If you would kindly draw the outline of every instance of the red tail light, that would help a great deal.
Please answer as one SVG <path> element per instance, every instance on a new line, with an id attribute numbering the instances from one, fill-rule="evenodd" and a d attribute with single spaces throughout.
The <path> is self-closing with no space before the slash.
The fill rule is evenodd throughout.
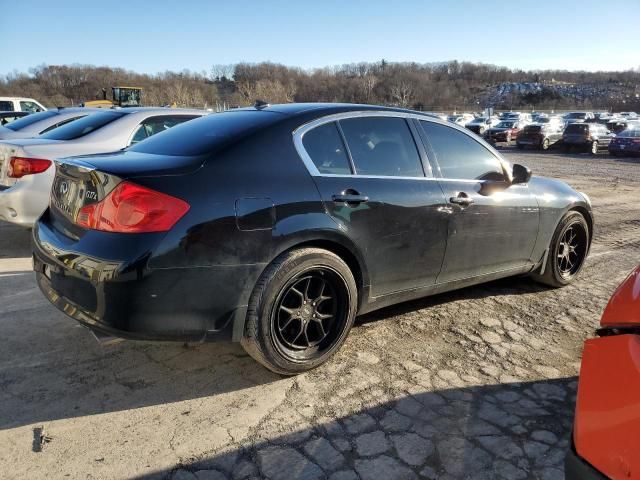
<path id="1" fill-rule="evenodd" d="M 52 161 L 47 159 L 41 159 L 21 157 L 11 157 L 9 162 L 8 177 L 13 178 L 20 178 L 27 175 L 42 173 L 47 170 L 52 163 Z"/>
<path id="2" fill-rule="evenodd" d="M 177 222 L 190 208 L 189 204 L 180 199 L 128 182 L 122 182 L 101 201 L 81 208 L 76 219 L 76 224 L 85 228 L 110 232 L 129 233 L 139 233 L 162 232 L 170 230 Z"/>

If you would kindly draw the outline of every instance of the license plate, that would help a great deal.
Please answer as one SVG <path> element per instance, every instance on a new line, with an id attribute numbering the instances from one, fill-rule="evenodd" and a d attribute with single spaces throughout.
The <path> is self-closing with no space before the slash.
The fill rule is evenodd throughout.
<path id="1" fill-rule="evenodd" d="M 625 149 L 625 145 L 621 145 L 619 146 L 621 150 L 624 150 Z"/>

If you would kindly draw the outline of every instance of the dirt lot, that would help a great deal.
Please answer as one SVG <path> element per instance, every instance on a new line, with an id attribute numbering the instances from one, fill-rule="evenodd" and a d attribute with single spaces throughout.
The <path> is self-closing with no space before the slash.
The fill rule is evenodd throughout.
<path id="1" fill-rule="evenodd" d="M 583 340 L 591 335 L 609 295 L 640 258 L 640 161 L 596 157 L 506 150 L 509 160 L 529 165 L 535 173 L 560 178 L 591 195 L 597 222 L 593 251 L 578 282 L 560 291 L 543 288 L 525 278 L 509 279 L 390 308 L 361 318 L 340 353 L 324 367 L 296 378 L 282 379 L 257 366 L 237 345 L 208 344 L 192 346 L 125 342 L 103 347 L 86 331 L 47 304 L 36 288 L 30 269 L 29 234 L 4 224 L 0 225 L 0 321 L 2 344 L 0 351 L 0 470 L 2 478 L 133 478 L 221 479 L 225 478 L 316 479 L 459 478 L 562 479 L 563 456 L 568 445 Z"/>

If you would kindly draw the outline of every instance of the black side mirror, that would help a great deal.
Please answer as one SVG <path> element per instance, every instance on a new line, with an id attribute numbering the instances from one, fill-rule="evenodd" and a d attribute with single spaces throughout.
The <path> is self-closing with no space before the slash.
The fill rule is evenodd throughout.
<path id="1" fill-rule="evenodd" d="M 528 183 L 531 178 L 532 174 L 531 170 L 527 167 L 519 164 L 514 164 L 512 174 L 512 184 L 524 184 Z"/>

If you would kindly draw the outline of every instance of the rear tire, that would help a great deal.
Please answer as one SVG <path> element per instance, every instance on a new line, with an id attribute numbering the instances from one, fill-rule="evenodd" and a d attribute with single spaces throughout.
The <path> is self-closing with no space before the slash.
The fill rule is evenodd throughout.
<path id="1" fill-rule="evenodd" d="M 583 215 L 576 211 L 569 211 L 562 218 L 555 231 L 550 244 L 544 271 L 542 275 L 532 272 L 531 277 L 536 281 L 554 287 L 563 287 L 571 283 L 581 270 L 588 252 L 590 235 L 589 227 Z"/>
<path id="2" fill-rule="evenodd" d="M 355 318 L 358 301 L 358 294 L 354 276 L 344 261 L 332 252 L 316 248 L 303 248 L 283 253 L 268 266 L 259 279 L 250 298 L 244 334 L 240 344 L 257 361 L 273 372 L 284 375 L 294 375 L 315 368 L 328 360 L 344 342 Z"/>
<path id="3" fill-rule="evenodd" d="M 571 151 L 571 146 L 567 145 L 563 145 L 562 148 L 563 153 L 570 153 Z"/>

